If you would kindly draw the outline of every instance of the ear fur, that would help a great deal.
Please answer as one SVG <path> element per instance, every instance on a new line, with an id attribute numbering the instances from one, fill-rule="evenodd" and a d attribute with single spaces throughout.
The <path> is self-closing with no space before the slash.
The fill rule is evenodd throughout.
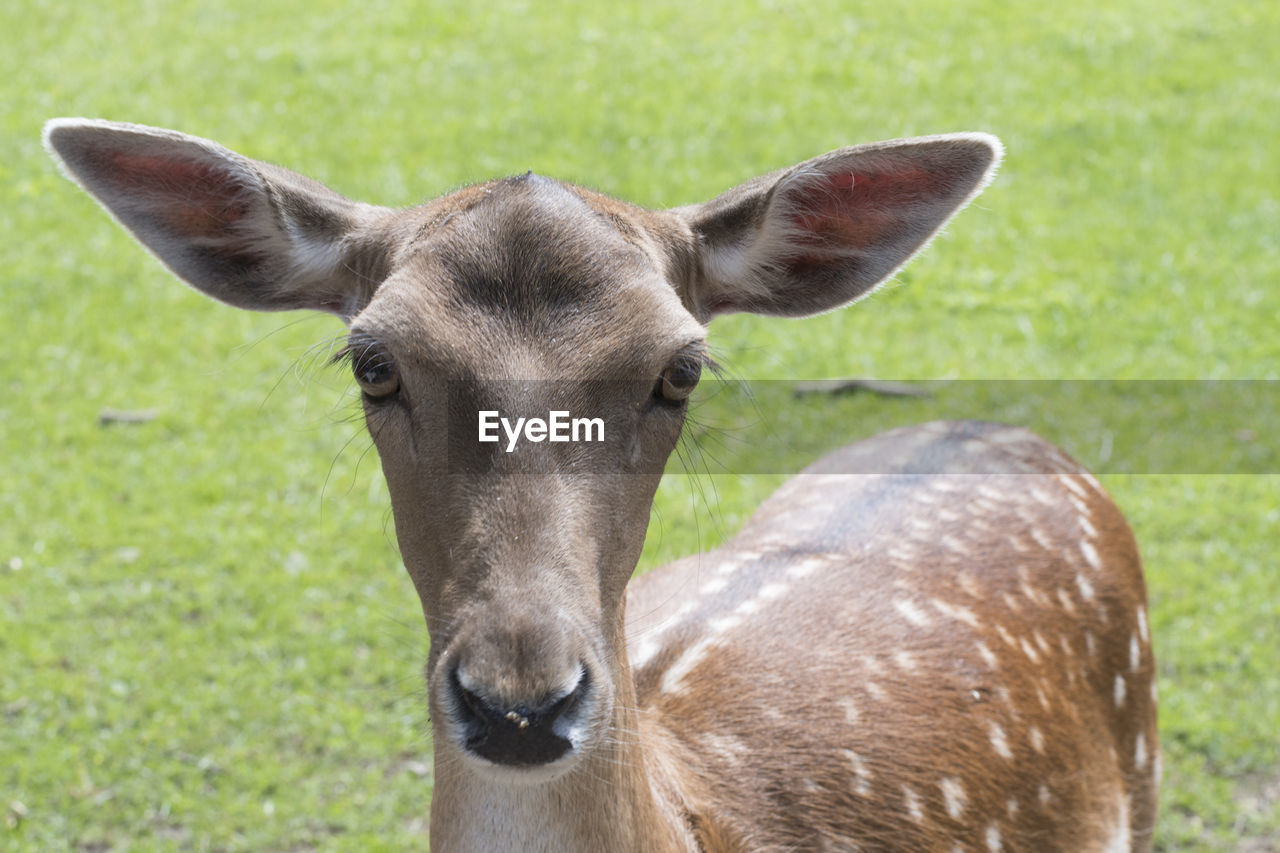
<path id="1" fill-rule="evenodd" d="M 964 206 L 991 180 L 1003 150 L 999 140 L 987 134 L 965 133 L 897 140 L 840 149 L 785 170 L 754 179 L 704 204 L 675 210 L 693 230 L 697 269 L 687 291 L 690 310 L 704 322 L 719 314 L 742 311 L 781 316 L 806 316 L 841 307 L 870 293 L 923 247 Z"/>
<path id="2" fill-rule="evenodd" d="M 248 159 L 208 140 L 147 126 L 75 118 L 50 120 L 44 127 L 44 144 L 68 177 L 81 186 L 176 275 L 206 294 L 237 307 L 266 311 L 306 308 L 328 311 L 349 320 L 368 302 L 379 280 L 380 250 L 361 236 L 382 210 L 350 201 L 316 182 L 282 168 Z"/>

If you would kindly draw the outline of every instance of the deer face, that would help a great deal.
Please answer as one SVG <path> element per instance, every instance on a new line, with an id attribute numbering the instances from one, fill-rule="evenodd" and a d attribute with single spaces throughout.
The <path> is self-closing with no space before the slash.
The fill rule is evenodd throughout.
<path id="1" fill-rule="evenodd" d="M 610 720 L 623 655 L 622 594 L 638 559 L 659 474 L 679 435 L 689 391 L 702 359 L 705 330 L 681 303 L 652 238 L 636 229 L 625 235 L 591 200 L 556 182 L 532 176 L 503 181 L 441 201 L 423 219 L 441 224 L 418 233 L 367 306 L 352 321 L 348 353 L 362 388 L 366 417 L 389 484 L 401 552 L 421 598 L 433 644 L 427 670 L 437 742 L 447 740 L 480 766 L 544 779 L 549 769 L 566 767 L 591 744 Z M 600 421 L 602 441 L 538 442 L 478 442 L 478 413 L 498 412 L 512 421 L 557 411 Z"/>
<path id="2" fill-rule="evenodd" d="M 704 325 L 716 314 L 737 311 L 799 317 L 846 305 L 870 292 L 927 242 L 987 181 L 1000 154 L 997 141 L 982 134 L 930 137 L 842 149 L 742 185 L 707 203 L 663 212 L 647 211 L 533 175 L 479 185 L 409 211 L 356 204 L 297 174 L 240 156 L 206 140 L 147 127 L 73 119 L 48 124 L 45 143 L 71 176 L 182 279 L 219 300 L 254 311 L 308 308 L 336 313 L 351 325 L 349 356 L 364 395 L 365 414 L 389 484 L 401 550 L 420 597 L 433 643 L 428 668 L 439 756 L 447 752 L 498 778 L 529 781 L 558 775 L 603 741 L 611 718 L 633 693 L 623 645 L 623 592 L 638 557 L 659 472 L 676 441 L 704 352 Z M 529 442 L 517 452 L 478 439 L 481 411 L 528 417 L 559 411 L 603 422 L 603 442 L 563 444 Z"/>

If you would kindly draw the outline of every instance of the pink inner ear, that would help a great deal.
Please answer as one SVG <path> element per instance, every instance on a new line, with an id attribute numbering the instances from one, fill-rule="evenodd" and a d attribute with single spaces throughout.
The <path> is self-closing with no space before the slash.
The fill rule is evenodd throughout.
<path id="1" fill-rule="evenodd" d="M 139 198 L 147 212 L 175 234 L 190 238 L 214 238 L 226 235 L 228 227 L 250 215 L 252 198 L 240 177 L 225 167 L 186 159 L 113 150 L 106 156 L 109 166 L 106 171 L 121 193 Z"/>
<path id="2" fill-rule="evenodd" d="M 895 233 L 910 228 L 908 221 L 916 204 L 932 202 L 949 189 L 945 176 L 930 172 L 907 163 L 901 163 L 892 168 L 872 172 L 838 172 L 812 176 L 789 192 L 790 218 L 799 233 L 795 239 L 804 248 L 792 258 L 800 267 L 820 264 L 832 256 L 821 251 L 824 246 L 834 255 L 850 249 L 866 248 L 895 241 Z"/>

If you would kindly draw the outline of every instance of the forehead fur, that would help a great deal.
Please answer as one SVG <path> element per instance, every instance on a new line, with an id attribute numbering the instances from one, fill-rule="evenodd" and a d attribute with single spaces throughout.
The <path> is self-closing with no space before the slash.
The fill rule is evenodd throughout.
<path id="1" fill-rule="evenodd" d="M 627 241 L 613 224 L 590 207 L 580 196 L 556 181 L 531 174 L 490 184 L 474 203 L 452 217 L 426 239 L 426 245 L 443 267 L 456 308 L 499 313 L 524 325 L 554 320 L 557 313 L 576 312 L 608 306 L 635 276 L 645 272 L 645 254 Z"/>
<path id="2" fill-rule="evenodd" d="M 414 349 L 428 348 L 443 360 L 466 362 L 467 373 L 477 370 L 477 355 L 508 364 L 521 355 L 551 367 L 558 349 L 601 372 L 624 372 L 670 356 L 672 351 L 702 337 L 703 329 L 682 306 L 677 291 L 666 277 L 659 247 L 646 243 L 645 227 L 630 219 L 627 205 L 530 173 L 465 189 L 424 208 L 425 219 L 390 279 L 355 325 L 365 331 L 375 327 L 413 338 Z"/>

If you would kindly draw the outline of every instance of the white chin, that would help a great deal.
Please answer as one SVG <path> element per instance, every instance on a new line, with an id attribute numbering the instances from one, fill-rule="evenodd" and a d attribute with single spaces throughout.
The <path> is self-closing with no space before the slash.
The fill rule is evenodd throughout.
<path id="1" fill-rule="evenodd" d="M 520 766 L 495 763 L 469 753 L 465 753 L 468 761 L 486 778 L 495 783 L 515 785 L 538 785 L 550 782 L 566 774 L 581 760 L 582 752 L 575 747 L 554 761 L 545 764 Z"/>

